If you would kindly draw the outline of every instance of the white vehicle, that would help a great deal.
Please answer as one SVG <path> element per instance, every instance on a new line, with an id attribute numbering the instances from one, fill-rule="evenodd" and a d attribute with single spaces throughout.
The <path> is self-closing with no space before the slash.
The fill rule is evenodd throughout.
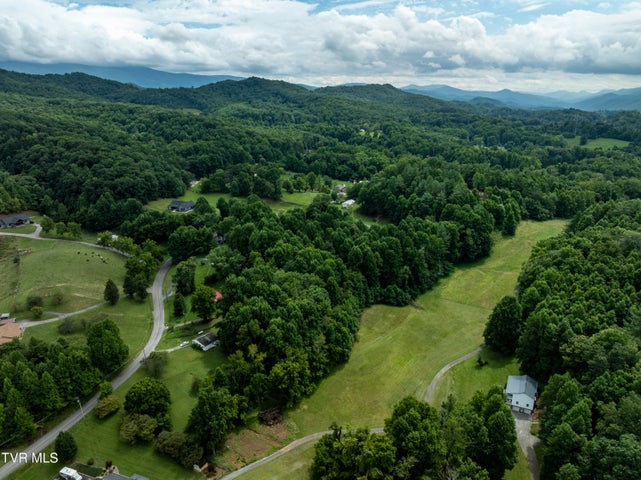
<path id="1" fill-rule="evenodd" d="M 183 341 L 180 345 L 180 347 L 184 347 L 190 344 L 189 343 L 188 341 Z"/>
<path id="2" fill-rule="evenodd" d="M 82 476 L 75 470 L 71 468 L 67 467 L 63 467 L 60 471 L 58 476 L 62 479 L 67 480 L 82 480 Z"/>

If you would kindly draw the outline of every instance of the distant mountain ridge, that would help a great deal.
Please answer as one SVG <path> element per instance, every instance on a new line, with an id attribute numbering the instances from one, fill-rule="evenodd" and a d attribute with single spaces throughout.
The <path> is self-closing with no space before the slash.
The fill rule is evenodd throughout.
<path id="1" fill-rule="evenodd" d="M 132 84 L 146 88 L 162 88 L 197 87 L 226 80 L 240 80 L 245 77 L 240 77 L 228 75 L 200 75 L 181 73 L 173 73 L 161 71 L 145 67 L 138 67 L 132 66 L 120 67 L 94 66 L 70 63 L 54 64 L 42 64 L 25 62 L 3 61 L 0 65 L 1 69 L 23 73 L 43 75 L 50 74 L 84 73 L 90 75 L 127 84 Z"/>
<path id="2" fill-rule="evenodd" d="M 444 85 L 409 85 L 398 89 L 386 84 L 375 93 L 380 99 L 386 97 L 404 100 L 404 98 L 392 96 L 391 90 L 400 90 L 407 93 L 418 94 L 440 100 L 464 102 L 486 108 L 547 109 L 561 109 L 574 108 L 587 111 L 641 110 L 641 88 L 625 89 L 593 93 L 583 92 L 566 92 L 560 91 L 543 94 L 526 93 L 505 89 L 498 91 L 464 90 Z M 144 67 L 127 66 L 119 67 L 106 67 L 67 63 L 63 64 L 41 64 L 24 62 L 0 61 L 0 69 L 27 74 L 44 76 L 53 75 L 63 75 L 80 80 L 83 74 L 88 76 L 81 80 L 85 88 L 78 89 L 78 84 L 74 88 L 76 93 L 93 94 L 90 76 L 125 84 L 130 90 L 126 93 L 122 85 L 112 85 L 114 97 L 118 91 L 123 100 L 144 103 L 137 101 L 134 91 L 138 89 L 178 89 L 205 88 L 209 85 L 244 80 L 244 78 L 230 75 L 200 75 L 165 72 Z M 361 83 L 352 83 L 333 87 L 316 88 L 306 85 L 300 85 L 308 90 L 318 90 L 331 95 L 346 94 L 342 89 L 346 87 L 351 88 L 350 96 L 359 95 L 358 87 L 368 86 Z M 189 94 L 182 91 L 181 96 L 186 107 L 200 108 L 189 101 L 184 100 Z M 105 94 L 105 84 L 100 84 L 101 94 Z M 59 80 L 55 80 L 55 88 L 60 88 Z M 369 94 L 371 90 L 365 89 Z"/>
<path id="3" fill-rule="evenodd" d="M 580 92 L 552 92 L 548 94 L 534 94 L 518 92 L 507 89 L 498 91 L 464 90 L 444 85 L 428 85 L 424 86 L 408 85 L 400 89 L 408 92 L 430 96 L 441 100 L 466 102 L 484 105 L 499 105 L 522 109 L 574 108 L 587 111 L 616 110 L 641 110 L 641 88 L 612 91 L 601 91 L 596 93 Z"/>

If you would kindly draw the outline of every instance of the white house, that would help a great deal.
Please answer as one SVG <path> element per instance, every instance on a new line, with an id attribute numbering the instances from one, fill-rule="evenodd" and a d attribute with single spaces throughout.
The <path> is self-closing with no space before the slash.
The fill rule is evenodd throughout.
<path id="1" fill-rule="evenodd" d="M 357 202 L 353 199 L 350 199 L 343 202 L 342 203 L 342 208 L 346 209 L 351 207 Z"/>
<path id="2" fill-rule="evenodd" d="M 523 375 L 521 376 L 509 376 L 505 392 L 507 396 L 507 403 L 513 411 L 530 414 L 533 412 L 537 395 L 537 391 L 538 385 L 536 381 L 527 375 Z"/>

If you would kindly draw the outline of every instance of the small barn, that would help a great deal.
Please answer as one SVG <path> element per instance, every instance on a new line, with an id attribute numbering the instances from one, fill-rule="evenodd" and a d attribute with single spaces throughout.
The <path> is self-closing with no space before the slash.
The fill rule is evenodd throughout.
<path id="1" fill-rule="evenodd" d="M 513 411 L 523 413 L 532 414 L 535 407 L 537 396 L 538 383 L 533 379 L 527 375 L 509 376 L 505 391 L 507 398 L 507 403 Z"/>
<path id="2" fill-rule="evenodd" d="M 215 334 L 211 333 L 206 333 L 192 340 L 192 344 L 196 345 L 199 348 L 203 351 L 207 351 L 215 347 L 219 344 L 219 341 Z"/>
<path id="3" fill-rule="evenodd" d="M 185 213 L 193 210 L 195 205 L 193 201 L 188 201 L 172 200 L 168 207 L 168 210 L 174 212 Z"/>

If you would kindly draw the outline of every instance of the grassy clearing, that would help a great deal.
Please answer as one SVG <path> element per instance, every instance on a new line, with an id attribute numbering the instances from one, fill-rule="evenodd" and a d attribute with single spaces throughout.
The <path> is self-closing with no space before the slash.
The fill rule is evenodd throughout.
<path id="1" fill-rule="evenodd" d="M 522 222 L 514 238 L 497 238 L 491 257 L 471 265 L 460 267 L 434 289 L 417 299 L 416 305 L 401 308 L 379 305 L 369 308 L 363 315 L 358 341 L 348 362 L 322 382 L 317 391 L 288 416 L 298 426 L 300 437 L 327 429 L 333 420 L 342 425 L 375 427 L 382 426 L 397 402 L 407 395 L 413 395 L 423 398 L 431 379 L 442 366 L 478 347 L 482 342 L 482 332 L 489 313 L 500 298 L 513 292 L 522 265 L 527 259 L 533 245 L 539 240 L 561 233 L 566 225 L 564 221 L 553 220 L 546 222 Z M 240 478 L 303 479 L 314 453 L 310 445 L 303 450 L 298 449 Z M 465 385 L 465 376 L 457 382 L 464 396 L 479 388 L 486 388 L 482 381 L 495 383 L 495 379 L 514 368 L 510 360 L 496 358 L 494 372 L 490 369 L 482 373 L 488 378 L 478 377 L 474 385 Z M 522 457 L 517 468 L 508 475 L 513 480 L 529 479 L 526 462 Z"/>
<path id="2" fill-rule="evenodd" d="M 624 148 L 628 146 L 630 142 L 628 141 L 611 138 L 603 138 L 592 139 L 587 141 L 587 143 L 582 147 L 595 149 L 600 148 L 606 150 L 617 148 Z M 570 147 L 580 146 L 580 135 L 571 139 L 568 139 L 566 143 Z"/>
<path id="3" fill-rule="evenodd" d="M 443 365 L 473 350 L 482 343 L 482 333 L 486 320 L 494 305 L 504 296 L 512 293 L 523 262 L 527 260 L 533 244 L 540 239 L 560 233 L 566 222 L 555 220 L 541 223 L 522 222 L 514 238 L 498 238 L 492 256 L 477 263 L 459 268 L 435 288 L 417 299 L 417 307 L 409 306 L 401 308 L 379 305 L 367 309 L 363 315 L 359 337 L 349 361 L 321 383 L 317 391 L 289 415 L 300 428 L 301 436 L 326 429 L 333 421 L 345 425 L 376 427 L 381 425 L 395 404 L 408 394 L 423 398 L 431 379 Z"/>
<path id="4" fill-rule="evenodd" d="M 103 302 L 104 285 L 109 277 L 120 286 L 124 278 L 124 257 L 103 249 L 65 241 L 44 241 L 19 237 L 0 237 L 0 269 L 3 273 L 3 280 L 0 284 L 0 311 L 10 311 L 20 319 L 30 318 L 30 312 L 26 311 L 25 302 L 28 296 L 34 295 L 44 296 L 44 311 L 72 312 Z M 52 295 L 57 292 L 62 292 L 63 300 L 62 305 L 54 305 Z"/>
<path id="5" fill-rule="evenodd" d="M 478 366 L 476 357 L 461 363 L 449 370 L 440 380 L 430 403 L 437 408 L 451 394 L 461 401 L 468 401 L 477 390 L 487 389 L 495 385 L 504 386 L 509 375 L 519 375 L 519 369 L 518 360 L 514 357 L 506 357 L 486 349 L 482 354 L 483 359 L 489 363 L 482 367 Z"/>
<path id="6" fill-rule="evenodd" d="M 309 442 L 282 456 L 264 465 L 259 468 L 244 474 L 239 477 L 243 480 L 286 479 L 289 480 L 305 479 L 309 479 L 309 469 L 313 459 L 315 442 Z"/>
<path id="7" fill-rule="evenodd" d="M 86 345 L 86 328 L 82 328 L 83 324 L 87 326 L 93 322 L 109 318 L 118 325 L 122 339 L 129 347 L 129 360 L 135 357 L 142 349 L 150 336 L 153 325 L 151 300 L 141 303 L 128 299 L 121 299 L 115 306 L 105 305 L 93 310 L 72 317 L 73 322 L 79 326 L 77 332 L 65 335 L 60 335 L 58 328 L 64 320 L 32 326 L 26 329 L 22 340 L 27 342 L 33 337 L 53 343 L 58 337 L 62 337 L 71 344 L 82 346 Z"/>

